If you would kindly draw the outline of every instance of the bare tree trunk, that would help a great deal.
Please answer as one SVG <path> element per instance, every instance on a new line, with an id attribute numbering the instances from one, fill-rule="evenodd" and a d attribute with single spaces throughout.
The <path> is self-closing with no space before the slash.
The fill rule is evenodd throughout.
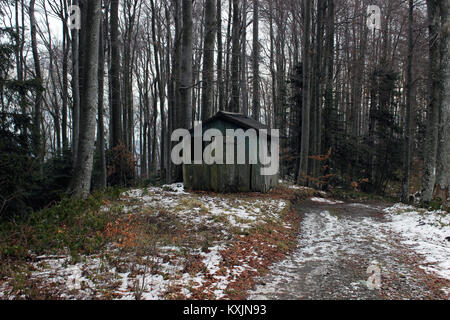
<path id="1" fill-rule="evenodd" d="M 92 0 L 88 2 L 87 13 L 87 22 L 90 27 L 90 32 L 87 33 L 86 40 L 87 46 L 85 60 L 85 95 L 83 99 L 83 110 L 80 123 L 80 133 L 79 152 L 76 163 L 74 175 L 72 179 L 69 193 L 76 198 L 87 198 L 90 192 L 93 163 L 94 148 L 96 124 L 96 119 L 98 103 L 98 67 L 99 43 L 101 12 L 101 0 Z"/>
<path id="2" fill-rule="evenodd" d="M 409 23 L 408 38 L 408 49 L 407 68 L 406 75 L 407 73 L 406 86 L 406 116 L 404 149 L 402 192 L 402 201 L 406 203 L 409 199 L 410 183 L 411 176 L 412 146 L 413 137 L 412 118 L 413 113 L 412 110 L 412 88 L 413 84 L 412 77 L 413 45 L 413 22 L 414 4 L 413 0 L 409 0 L 409 15 L 408 19 Z"/>
<path id="3" fill-rule="evenodd" d="M 315 155 L 320 155 L 321 151 L 321 100 L 322 94 L 321 90 L 322 80 L 322 63 L 323 29 L 324 31 L 323 21 L 325 4 L 325 0 L 317 0 L 317 18 L 316 29 L 315 50 L 312 74 L 312 86 L 311 90 L 312 94 L 311 101 L 311 134 L 310 132 L 311 153 Z M 312 159 L 310 162 L 311 167 L 310 170 L 314 177 L 319 177 L 320 163 L 317 161 Z"/>
<path id="4" fill-rule="evenodd" d="M 62 76 L 63 80 L 62 97 L 62 134 L 63 150 L 65 154 L 69 147 L 67 128 L 68 106 L 68 88 L 69 84 L 68 77 L 69 53 L 69 30 L 67 24 L 67 2 L 62 0 L 60 2 L 62 12 L 63 22 L 63 66 L 62 70 L 63 74 Z"/>
<path id="5" fill-rule="evenodd" d="M 85 69 L 86 67 L 85 58 L 86 60 L 87 36 L 88 30 L 90 27 L 87 22 L 87 1 L 83 0 L 79 0 L 78 3 L 80 7 L 81 13 L 81 28 L 79 32 L 78 57 L 79 61 L 78 65 L 79 69 L 79 98 L 80 104 L 79 127 L 78 140 L 80 140 L 81 126 L 81 120 L 83 109 L 83 100 L 85 96 L 85 90 L 84 92 L 86 86 L 85 81 L 86 73 Z"/>
<path id="6" fill-rule="evenodd" d="M 224 109 L 228 111 L 230 110 L 230 103 L 229 99 L 230 95 L 230 70 L 231 54 L 232 30 L 232 23 L 233 19 L 229 18 L 233 16 L 233 2 L 228 0 L 228 20 L 226 40 L 226 46 L 225 53 L 226 51 L 225 66 L 225 85 L 224 83 L 225 89 L 225 94 L 224 101 L 225 99 Z"/>
<path id="7" fill-rule="evenodd" d="M 33 134 L 33 140 L 34 144 L 35 154 L 41 162 L 43 156 L 42 152 L 41 133 L 40 135 L 41 114 L 42 92 L 41 88 L 37 88 L 36 93 L 36 97 L 34 109 Z M 37 31 L 35 15 L 35 0 L 31 0 L 29 8 L 30 24 L 31 34 L 32 50 L 35 69 L 35 74 L 36 78 L 42 86 L 42 77 L 38 47 L 36 36 Z"/>
<path id="8" fill-rule="evenodd" d="M 213 100 L 214 78 L 214 51 L 215 47 L 216 25 L 216 15 L 215 0 L 206 0 L 205 3 L 206 6 L 205 11 L 205 34 L 204 47 L 203 70 L 202 110 L 201 111 L 203 122 L 212 116 L 213 110 Z"/>
<path id="9" fill-rule="evenodd" d="M 143 108 L 143 130 L 142 134 L 143 138 L 143 145 L 141 151 L 142 155 L 141 164 L 141 175 L 144 180 L 148 178 L 148 170 L 149 148 L 150 140 L 148 139 L 149 125 L 150 104 L 149 89 L 149 80 L 150 76 L 148 59 L 151 58 L 147 56 L 142 57 L 143 77 L 140 85 L 141 89 L 142 102 Z"/>
<path id="10" fill-rule="evenodd" d="M 244 115 L 248 116 L 249 112 L 248 107 L 248 101 L 247 78 L 247 52 L 246 54 L 247 48 L 247 0 L 242 0 L 242 20 L 241 24 L 242 34 L 241 47 L 242 45 L 241 62 L 241 80 L 240 78 L 242 97 L 242 111 Z"/>
<path id="11" fill-rule="evenodd" d="M 49 76 L 51 84 L 52 92 L 52 109 L 51 113 L 53 118 L 54 123 L 54 127 L 53 129 L 56 136 L 55 143 L 56 145 L 55 152 L 58 157 L 61 155 L 61 136 L 60 113 L 60 104 L 58 100 L 58 94 L 57 79 L 59 71 L 57 60 L 55 57 L 52 38 L 51 33 L 50 22 L 48 12 L 46 7 L 46 3 L 44 1 L 43 6 L 44 14 L 48 35 L 48 41 L 46 45 L 49 55 Z"/>
<path id="12" fill-rule="evenodd" d="M 231 74 L 232 72 L 231 79 L 232 91 L 230 104 L 229 111 L 239 113 L 240 109 L 240 97 L 239 66 L 239 57 L 241 53 L 239 31 L 240 27 L 239 10 L 239 0 L 232 0 L 233 6 L 233 22 L 232 49 Z"/>
<path id="13" fill-rule="evenodd" d="M 168 139 L 167 120 L 167 116 L 165 107 L 166 95 L 166 87 L 164 61 L 164 52 L 162 47 L 158 52 L 159 59 L 159 63 L 158 67 L 159 71 L 159 81 L 158 79 L 159 87 L 160 105 L 161 127 L 160 150 L 161 172 L 161 178 L 162 182 L 167 183 L 168 155 L 167 141 Z M 161 26 L 158 19 L 158 43 L 163 43 L 161 36 Z"/>
<path id="14" fill-rule="evenodd" d="M 444 204 L 446 203 L 449 195 L 450 179 L 450 60 L 449 56 L 450 52 L 450 16 L 449 18 L 450 5 L 449 1 L 440 1 L 441 31 L 441 47 L 440 54 L 441 74 L 440 78 L 441 86 L 441 99 L 439 125 L 439 139 L 437 161 L 437 170 L 435 192 L 435 196 L 442 199 Z"/>
<path id="15" fill-rule="evenodd" d="M 274 120 L 275 128 L 279 130 L 278 116 L 279 112 L 278 111 L 279 107 L 278 106 L 278 97 L 276 77 L 275 62 L 275 42 L 274 38 L 275 38 L 274 34 L 273 10 L 273 3 L 271 0 L 269 3 L 269 22 L 270 28 L 269 26 L 270 48 L 270 58 L 269 56 L 270 62 L 271 83 L 272 103 L 272 113 Z M 273 118 L 269 115 L 267 115 L 269 121 Z"/>
<path id="16" fill-rule="evenodd" d="M 168 94 L 168 116 L 166 138 L 165 148 L 166 158 L 166 179 L 167 183 L 171 183 L 173 175 L 173 165 L 170 158 L 170 154 L 172 149 L 171 140 L 171 135 L 174 130 L 174 112 L 175 108 L 174 103 L 174 98 L 173 94 L 174 90 L 174 84 L 172 80 L 171 69 L 171 57 L 172 51 L 171 47 L 172 39 L 172 33 L 169 27 L 166 34 L 166 40 L 167 44 L 166 55 L 166 83 Z M 170 11 L 168 5 L 165 8 L 165 15 L 167 22 L 167 24 L 171 25 L 171 20 Z"/>
<path id="17" fill-rule="evenodd" d="M 79 69 L 80 71 L 79 62 L 79 32 L 77 29 L 73 29 L 71 33 L 72 33 L 72 98 L 73 102 L 72 111 L 72 160 L 74 167 L 76 162 L 78 153 L 79 137 L 80 113 L 80 82 Z M 78 0 L 73 0 L 73 5 L 78 5 Z"/>
<path id="18" fill-rule="evenodd" d="M 274 80 L 275 86 L 273 91 L 276 96 L 274 110 L 276 110 L 274 115 L 275 119 L 275 128 L 280 129 L 280 136 L 287 136 L 287 101 L 286 80 L 285 76 L 286 72 L 285 41 L 286 36 L 285 16 L 284 8 L 278 2 L 278 6 L 276 9 L 275 19 L 276 29 L 277 30 L 275 40 L 275 55 L 276 73 L 274 73 L 275 78 Z M 280 149 L 282 150 L 281 157 L 280 175 L 283 177 L 285 175 L 286 161 L 286 142 L 284 139 L 280 141 Z"/>
<path id="19" fill-rule="evenodd" d="M 160 43 L 157 38 L 156 21 L 156 12 L 154 2 L 155 1 L 151 0 L 152 16 L 152 37 L 154 48 L 154 57 L 156 76 L 156 80 L 158 87 L 159 96 L 160 104 L 161 128 L 161 140 L 160 144 L 161 152 L 161 161 L 160 165 L 161 171 L 161 177 L 164 181 L 165 177 L 166 164 L 165 161 L 165 142 L 166 126 L 165 103 L 165 87 L 164 89 L 165 81 L 163 80 L 162 63 L 160 64 L 162 60 L 162 54 L 159 47 Z"/>
<path id="20" fill-rule="evenodd" d="M 182 44 L 181 77 L 180 96 L 181 94 L 181 109 L 183 113 L 181 117 L 183 121 L 183 128 L 190 128 L 192 121 L 192 85 L 193 87 L 192 78 L 192 68 L 193 46 L 193 28 L 192 5 L 192 0 L 182 0 L 182 15 L 183 19 Z"/>
<path id="21" fill-rule="evenodd" d="M 104 84 L 105 62 L 105 46 L 104 48 L 105 38 L 104 33 L 106 21 L 102 19 L 100 26 L 99 49 L 99 57 L 98 80 L 98 110 L 97 149 L 99 157 L 100 169 L 100 175 L 98 185 L 101 188 L 105 188 L 107 184 L 106 160 L 105 151 L 105 140 L 104 117 Z"/>
<path id="22" fill-rule="evenodd" d="M 184 115 L 181 103 L 181 67 L 182 53 L 181 40 L 182 36 L 181 19 L 181 0 L 174 0 L 174 21 L 175 27 L 174 44 L 172 66 L 172 78 L 174 89 L 173 88 L 174 110 L 173 129 L 176 130 L 176 129 L 184 127 Z M 176 181 L 182 181 L 182 166 L 174 166 L 174 175 L 173 179 Z"/>
<path id="23" fill-rule="evenodd" d="M 111 124 L 113 148 L 121 144 L 122 143 L 121 104 L 121 95 L 120 72 L 120 51 L 119 28 L 119 0 L 111 0 L 111 13 L 110 22 L 111 26 L 110 30 L 111 34 L 111 65 L 110 69 L 111 79 L 111 97 L 112 103 L 111 107 L 112 119 L 112 124 Z"/>
<path id="24" fill-rule="evenodd" d="M 326 48 L 325 58 L 326 60 L 326 78 L 325 101 L 324 119 L 325 123 L 325 128 L 327 128 L 324 133 L 324 146 L 325 150 L 329 150 L 333 145 L 332 141 L 333 137 L 333 126 L 331 123 L 333 116 L 334 118 L 333 107 L 334 102 L 333 95 L 334 65 L 334 39 L 335 35 L 334 22 L 334 0 L 328 0 L 327 25 Z"/>
<path id="25" fill-rule="evenodd" d="M 134 111 L 133 88 L 133 68 L 136 46 L 134 46 L 135 26 L 139 19 L 140 7 L 141 1 L 125 0 L 123 6 L 124 26 L 123 65 L 122 76 L 123 74 L 123 96 L 122 98 L 124 107 L 123 114 L 124 141 L 127 146 L 129 151 L 134 155 Z"/>
<path id="26" fill-rule="evenodd" d="M 217 41 L 218 45 L 217 62 L 217 73 L 218 107 L 219 110 L 225 110 L 224 94 L 223 71 L 223 52 L 222 29 L 222 0 L 217 0 Z"/>
<path id="27" fill-rule="evenodd" d="M 15 30 L 17 39 L 16 48 L 16 60 L 17 80 L 22 83 L 25 79 L 24 64 L 24 50 L 25 38 L 24 34 L 25 30 L 24 5 L 24 0 L 21 1 L 21 17 L 22 27 L 20 26 L 19 7 L 19 1 L 15 0 Z M 26 93 L 25 88 L 21 86 L 18 90 L 20 98 L 19 99 L 20 108 L 23 114 L 27 114 L 26 105 Z M 23 125 L 21 129 L 24 134 L 27 129 L 27 125 Z"/>
<path id="28" fill-rule="evenodd" d="M 440 23 L 439 8 L 436 0 L 427 0 L 429 31 L 429 70 L 430 82 L 429 86 L 430 90 L 430 99 L 428 107 L 426 141 L 424 151 L 424 172 L 422 180 L 422 201 L 427 202 L 432 200 L 436 177 L 436 163 L 438 144 L 439 115 L 440 99 L 440 66 L 439 29 Z"/>
<path id="29" fill-rule="evenodd" d="M 309 0 L 303 0 L 304 8 L 304 32 L 303 63 L 303 80 L 302 125 L 301 150 L 299 169 L 299 175 L 297 179 L 298 183 L 308 184 L 307 176 L 308 174 L 309 149 L 310 129 L 310 106 L 311 102 L 310 93 L 310 52 L 310 41 L 311 17 L 311 4 Z"/>
<path id="30" fill-rule="evenodd" d="M 259 121 L 260 117 L 260 87 L 259 89 L 260 82 L 259 59 L 260 58 L 259 43 L 259 0 L 253 0 L 253 95 L 252 112 L 252 116 L 255 120 Z"/>
<path id="31" fill-rule="evenodd" d="M 153 130 L 152 135 L 153 133 L 152 148 L 152 157 L 151 159 L 152 163 L 151 167 L 156 176 L 156 174 L 158 165 L 157 164 L 157 150 L 156 152 L 157 146 L 157 113 L 158 115 L 157 106 L 157 85 L 155 82 L 152 96 L 153 100 L 153 120 L 152 118 L 153 123 L 152 124 Z"/>

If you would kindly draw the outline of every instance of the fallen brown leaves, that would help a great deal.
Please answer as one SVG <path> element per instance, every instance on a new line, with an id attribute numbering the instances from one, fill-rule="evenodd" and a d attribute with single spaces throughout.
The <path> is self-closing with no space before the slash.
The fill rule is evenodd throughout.
<path id="1" fill-rule="evenodd" d="M 269 267 L 275 262 L 282 260 L 296 245 L 296 237 L 300 221 L 299 215 L 291 208 L 284 217 L 284 222 L 290 225 L 291 229 L 285 226 L 272 223 L 266 224 L 263 228 L 258 228 L 246 236 L 241 237 L 232 247 L 221 252 L 223 259 L 223 266 L 231 267 L 240 265 L 244 262 L 251 268 L 242 272 L 237 276 L 231 276 L 229 285 L 226 290 L 226 295 L 223 299 L 230 299 L 239 300 L 247 298 L 247 291 L 255 285 L 255 278 L 260 275 L 268 271 Z"/>
<path id="2" fill-rule="evenodd" d="M 130 214 L 117 215 L 97 236 L 106 240 L 120 250 L 116 252 L 109 252 L 103 257 L 105 266 L 114 266 L 117 273 L 128 273 L 129 281 L 140 278 L 147 269 L 133 266 L 147 266 L 148 263 L 139 260 L 141 256 L 150 255 L 155 258 L 156 268 L 150 267 L 149 275 L 162 275 L 169 284 L 162 292 L 161 297 L 168 299 L 186 299 L 207 300 L 220 298 L 225 299 L 245 299 L 249 290 L 254 286 L 256 277 L 263 275 L 272 264 L 283 259 L 289 251 L 295 248 L 300 219 L 289 203 L 302 199 L 301 194 L 305 191 L 284 187 L 279 187 L 268 194 L 250 193 L 216 195 L 230 200 L 230 207 L 239 206 L 242 200 L 251 205 L 259 200 L 282 200 L 284 205 L 275 210 L 277 203 L 261 208 L 261 224 L 257 222 L 247 229 L 243 229 L 229 225 L 226 233 L 220 233 L 228 219 L 222 220 L 218 217 L 199 224 L 186 223 L 170 210 L 139 207 Z M 116 278 L 114 274 L 107 274 L 99 269 L 83 270 L 83 278 L 93 278 L 94 286 L 85 291 L 83 287 L 72 292 L 67 292 L 64 283 L 53 283 L 51 288 L 48 284 L 40 283 L 38 278 L 26 280 L 20 287 L 27 289 L 37 287 L 29 292 L 24 292 L 25 296 L 47 299 L 74 297 L 88 297 L 92 299 L 117 299 L 128 297 L 134 288 L 120 289 L 121 281 Z M 215 274 L 205 265 L 203 253 L 209 253 L 212 246 L 219 244 L 225 249 L 218 253 L 222 258 Z M 183 209 L 191 209 L 195 217 L 207 214 L 199 200 L 187 200 L 182 203 Z M 169 255 L 157 249 L 159 245 L 186 249 Z M 160 269 L 158 259 L 167 264 L 182 267 L 171 273 Z M 123 196 L 121 200 L 129 205 L 136 199 Z M 67 232 L 62 225 L 57 231 L 61 233 Z M 186 284 L 183 277 L 192 279 L 192 283 Z M 215 194 L 196 192 L 214 197 Z"/>
<path id="3" fill-rule="evenodd" d="M 104 233 L 105 237 L 115 241 L 114 246 L 121 248 L 133 248 L 136 244 L 137 236 L 135 232 L 138 222 L 135 216 L 131 214 L 125 217 L 121 217 L 115 221 L 108 224 L 105 229 Z"/>
<path id="4" fill-rule="evenodd" d="M 200 287 L 191 289 L 191 299 L 197 300 L 214 299 L 214 291 L 219 278 L 228 275 L 228 285 L 225 291 L 225 296 L 221 299 L 230 300 L 241 300 L 247 298 L 247 293 L 255 284 L 256 277 L 260 276 L 267 272 L 272 264 L 281 260 L 292 250 L 296 247 L 296 237 L 299 229 L 300 221 L 300 217 L 295 211 L 293 207 L 288 205 L 281 221 L 267 223 L 250 230 L 243 235 L 235 235 L 231 246 L 221 251 L 222 260 L 219 266 L 220 269 L 214 274 L 209 274 L 205 275 L 207 280 Z M 303 198 L 300 190 L 283 187 L 279 187 L 271 191 L 268 195 L 259 193 L 241 193 L 232 197 L 259 199 L 267 199 L 267 197 L 276 200 L 283 200 L 292 202 Z M 191 262 L 188 265 L 188 271 L 195 266 L 194 271 L 198 271 L 201 267 Z M 198 194 L 207 194 L 211 196 L 211 193 L 201 192 L 195 192 Z"/>

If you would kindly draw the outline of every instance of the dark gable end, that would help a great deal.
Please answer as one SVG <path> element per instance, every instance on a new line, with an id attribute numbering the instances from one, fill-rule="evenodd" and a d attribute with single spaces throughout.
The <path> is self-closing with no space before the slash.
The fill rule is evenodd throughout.
<path id="1" fill-rule="evenodd" d="M 260 130 L 265 129 L 269 130 L 269 128 L 265 125 L 249 117 L 242 114 L 227 112 L 223 111 L 219 111 L 212 119 L 215 117 L 234 123 L 237 125 L 246 129 L 253 129 Z"/>
<path id="2" fill-rule="evenodd" d="M 267 135 L 271 137 L 271 133 L 269 127 L 254 119 L 250 117 L 246 116 L 242 114 L 223 111 L 219 111 L 219 112 L 209 119 L 203 122 L 202 125 L 204 126 L 215 121 L 219 121 L 219 120 L 232 123 L 241 128 L 246 130 L 251 129 L 260 130 L 267 129 Z M 190 130 L 190 132 L 193 133 L 193 129 Z"/>

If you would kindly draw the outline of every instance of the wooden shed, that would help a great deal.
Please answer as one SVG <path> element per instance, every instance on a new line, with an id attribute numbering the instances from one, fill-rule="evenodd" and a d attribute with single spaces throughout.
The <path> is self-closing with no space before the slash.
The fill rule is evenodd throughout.
<path id="1" fill-rule="evenodd" d="M 236 144 L 234 155 L 236 160 L 238 153 L 245 152 L 245 164 L 229 164 L 187 164 L 183 165 L 183 178 L 186 189 L 195 190 L 209 191 L 221 193 L 242 192 L 261 192 L 265 193 L 269 191 L 274 187 L 278 185 L 279 177 L 278 171 L 275 175 L 262 175 L 261 172 L 262 165 L 258 155 L 257 164 L 250 164 L 249 158 L 249 153 L 251 149 L 248 137 L 245 141 L 245 151 L 242 146 L 238 149 Z M 235 130 L 242 129 L 244 132 L 250 129 L 254 129 L 259 136 L 259 130 L 266 129 L 270 137 L 270 131 L 268 127 L 257 121 L 251 118 L 241 114 L 220 111 L 214 116 L 208 120 L 202 123 L 202 134 L 210 129 L 217 129 L 222 133 L 225 142 L 228 129 Z M 223 147 L 224 154 L 226 154 L 226 146 Z M 203 142 L 203 151 L 206 146 Z M 195 130 L 191 129 L 191 135 Z M 257 154 L 259 155 L 259 143 Z"/>

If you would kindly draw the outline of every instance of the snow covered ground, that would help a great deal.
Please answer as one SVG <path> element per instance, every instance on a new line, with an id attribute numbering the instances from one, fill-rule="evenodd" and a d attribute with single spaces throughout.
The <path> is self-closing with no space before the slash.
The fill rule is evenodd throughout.
<path id="1" fill-rule="evenodd" d="M 312 196 L 311 201 L 312 201 L 320 203 L 331 204 L 340 204 L 344 203 L 344 202 L 337 200 L 331 200 L 323 198 L 313 197 Z"/>
<path id="2" fill-rule="evenodd" d="M 29 265 L 30 272 L 28 281 L 42 292 L 49 290 L 50 296 L 66 299 L 88 299 L 97 298 L 120 299 L 142 299 L 146 300 L 180 298 L 210 298 L 219 299 L 226 296 L 228 287 L 243 274 L 257 271 L 253 263 L 264 260 L 259 255 L 265 253 L 249 250 L 233 264 L 225 260 L 231 254 L 234 243 L 241 241 L 258 228 L 267 224 L 277 224 L 289 232 L 292 226 L 281 218 L 288 208 L 288 200 L 274 199 L 269 196 L 259 197 L 185 192 L 182 183 L 165 186 L 131 190 L 122 194 L 120 201 L 120 219 L 111 225 L 109 233 L 117 235 L 104 251 L 92 256 L 83 256 L 74 261 L 72 256 L 41 256 Z M 0 299 L 25 298 L 27 295 L 13 295 L 14 279 L 0 284 Z M 100 209 L 101 214 L 115 213 L 117 209 L 108 204 Z"/>
<path id="3" fill-rule="evenodd" d="M 261 279 L 255 289 L 250 292 L 250 299 L 412 299 L 440 297 L 444 291 L 444 296 L 450 294 L 450 242 L 445 239 L 450 236 L 449 215 L 441 211 L 430 212 L 399 204 L 385 209 L 377 204 L 351 203 L 313 197 L 310 205 L 305 206 L 298 241 L 298 248 L 286 259 L 272 266 L 269 274 Z M 380 270 L 380 278 L 381 290 L 368 290 L 367 280 L 369 276 L 366 272 L 369 267 Z M 438 276 L 440 284 L 435 291 L 426 283 L 429 277 Z M 421 268 L 430 275 L 417 272 L 415 268 Z"/>
<path id="4" fill-rule="evenodd" d="M 268 197 L 264 199 L 249 199 L 222 195 L 194 194 L 185 192 L 182 184 L 165 185 L 161 188 L 152 187 L 145 190 L 139 189 L 129 191 L 124 194 L 124 198 L 132 203 L 138 202 L 137 204 L 126 206 L 122 209 L 126 212 L 133 212 L 142 210 L 144 208 L 152 208 L 157 212 L 162 209 L 169 210 L 185 223 L 193 224 L 212 223 L 213 218 L 220 218 L 225 217 L 227 221 L 220 225 L 226 229 L 229 227 L 236 227 L 242 230 L 251 228 L 260 223 L 266 223 L 268 219 L 272 218 L 277 219 L 280 213 L 286 208 L 287 202 L 279 199 L 275 200 Z"/>
<path id="5" fill-rule="evenodd" d="M 180 298 L 203 299 L 229 298 L 240 278 L 256 274 L 261 267 L 268 266 L 267 258 L 279 254 L 285 245 L 282 240 L 283 233 L 291 233 L 294 241 L 297 229 L 285 216 L 290 200 L 268 196 L 224 195 L 186 192 L 180 183 L 159 188 L 135 189 L 122 194 L 119 204 L 119 217 L 124 218 L 111 229 L 119 234 L 102 252 L 91 256 L 82 256 L 75 260 L 70 256 L 41 256 L 28 263 L 28 271 L 20 276 L 26 278 L 25 285 L 15 278 L 0 283 L 0 299 L 27 298 L 29 293 L 15 289 L 19 285 L 32 287 L 51 298 L 74 299 L 176 299 Z M 450 294 L 450 223 L 449 214 L 441 211 L 429 211 L 399 204 L 386 208 L 382 204 L 350 203 L 312 196 L 305 204 L 296 250 L 285 259 L 272 265 L 269 273 L 250 294 L 250 299 L 346 299 L 367 299 L 380 298 L 377 292 L 368 290 L 366 284 L 366 269 L 373 264 L 380 266 L 383 274 L 383 298 L 406 298 L 429 297 L 414 269 L 420 268 L 427 274 L 444 279 L 440 287 L 446 294 Z M 99 211 L 103 214 L 116 213 L 118 208 L 106 203 Z M 249 235 L 265 228 L 268 233 L 253 238 Z M 132 236 L 128 235 L 130 226 L 141 232 Z M 302 192 L 302 188 L 287 186 L 291 191 Z M 127 232 L 121 233 L 122 222 Z M 405 260 L 413 252 L 414 258 Z"/>
<path id="6" fill-rule="evenodd" d="M 420 209 L 402 204 L 397 204 L 393 206 L 385 209 L 384 212 L 388 214 L 390 220 L 386 225 L 401 235 L 402 243 L 411 247 L 416 252 L 424 257 L 426 263 L 421 267 L 429 272 L 433 272 L 446 279 L 450 280 L 450 214 L 443 211 L 427 211 L 424 209 Z"/>

